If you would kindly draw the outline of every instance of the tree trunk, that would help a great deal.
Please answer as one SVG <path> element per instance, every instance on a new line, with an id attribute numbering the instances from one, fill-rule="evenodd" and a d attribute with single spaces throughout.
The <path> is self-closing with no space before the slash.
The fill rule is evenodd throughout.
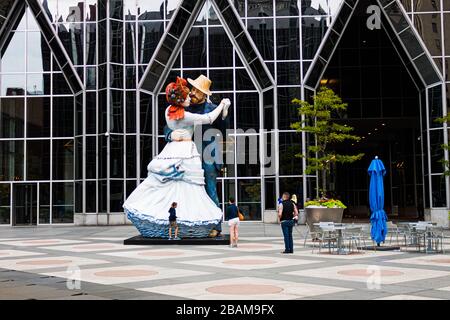
<path id="1" fill-rule="evenodd" d="M 327 190 L 326 181 L 326 174 L 327 170 L 326 169 L 322 169 L 322 196 L 323 198 L 326 197 Z"/>

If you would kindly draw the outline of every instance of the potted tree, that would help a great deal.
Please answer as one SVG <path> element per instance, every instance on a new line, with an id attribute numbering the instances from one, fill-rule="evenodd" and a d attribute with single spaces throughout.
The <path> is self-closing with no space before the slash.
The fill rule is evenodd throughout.
<path id="1" fill-rule="evenodd" d="M 313 99 L 313 104 L 303 100 L 295 99 L 291 102 L 298 106 L 298 112 L 303 120 L 291 124 L 291 128 L 295 129 L 299 132 L 305 132 L 314 135 L 316 143 L 315 145 L 308 146 L 306 155 L 300 154 L 295 155 L 298 157 L 306 157 L 307 162 L 307 166 L 304 171 L 305 174 L 318 173 L 319 178 L 318 182 L 319 186 L 318 193 L 319 198 L 305 203 L 305 210 L 307 223 L 312 229 L 312 224 L 322 221 L 342 222 L 343 211 L 346 207 L 342 202 L 336 199 L 329 199 L 327 196 L 329 178 L 332 164 L 341 163 L 352 163 L 362 158 L 364 154 L 349 155 L 339 154 L 335 152 L 334 147 L 340 143 L 347 141 L 360 141 L 360 137 L 351 133 L 355 128 L 337 123 L 332 118 L 340 113 L 346 111 L 348 104 L 342 102 L 342 99 L 331 89 L 322 85 Z"/>

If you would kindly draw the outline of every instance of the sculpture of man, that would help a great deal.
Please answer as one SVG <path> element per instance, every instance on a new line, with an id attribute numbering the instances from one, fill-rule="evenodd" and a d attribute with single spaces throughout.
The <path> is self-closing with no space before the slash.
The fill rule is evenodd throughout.
<path id="1" fill-rule="evenodd" d="M 212 94 L 210 88 L 212 81 L 203 75 L 201 75 L 194 80 L 189 78 L 187 80 L 192 86 L 190 95 L 191 99 L 191 105 L 185 109 L 186 111 L 197 114 L 205 114 L 214 110 L 217 106 L 206 99 Z M 217 177 L 222 167 L 222 164 L 211 161 L 212 160 L 206 161 L 202 158 L 202 169 L 204 170 L 206 191 L 209 196 L 218 207 L 220 207 L 217 191 Z M 219 129 L 223 134 L 228 124 L 227 118 L 228 108 L 231 103 L 228 99 L 223 99 L 226 103 L 221 116 L 211 125 L 202 125 L 202 138 L 205 131 L 211 128 Z M 215 158 L 215 154 L 217 142 L 213 139 L 209 141 L 202 141 L 201 150 L 198 150 L 200 154 L 203 154 L 203 150 L 208 147 L 213 150 L 211 155 L 214 160 Z M 181 139 L 178 132 L 170 130 L 167 126 L 164 129 L 164 134 L 167 141 L 176 141 Z M 216 225 L 217 235 L 220 235 L 221 231 L 221 224 Z"/>

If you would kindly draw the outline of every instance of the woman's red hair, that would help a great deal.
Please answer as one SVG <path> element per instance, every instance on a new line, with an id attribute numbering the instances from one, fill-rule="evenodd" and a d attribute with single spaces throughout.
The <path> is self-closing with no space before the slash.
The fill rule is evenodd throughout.
<path id="1" fill-rule="evenodd" d="M 182 104 L 188 96 L 190 91 L 187 85 L 187 81 L 181 77 L 177 77 L 176 82 L 169 83 L 166 88 L 166 101 L 170 104 L 169 111 L 168 115 L 170 120 L 179 120 L 184 118 L 184 108 Z"/>

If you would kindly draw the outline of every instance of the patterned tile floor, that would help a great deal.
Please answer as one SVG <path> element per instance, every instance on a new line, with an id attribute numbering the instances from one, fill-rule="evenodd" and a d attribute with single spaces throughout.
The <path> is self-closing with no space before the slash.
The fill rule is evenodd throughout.
<path id="1" fill-rule="evenodd" d="M 243 223 L 240 228 L 241 240 L 237 249 L 226 246 L 123 246 L 123 240 L 137 234 L 133 226 L 103 227 L 73 227 L 61 226 L 30 228 L 0 227 L 0 299 L 91 299 L 95 300 L 110 299 L 196 299 L 253 300 L 268 299 L 281 300 L 304 299 L 354 299 L 407 300 L 450 299 L 450 252 L 443 254 L 427 254 L 410 251 L 367 251 L 363 253 L 348 255 L 329 255 L 325 247 L 320 255 L 317 250 L 312 254 L 310 241 L 303 247 L 305 227 L 301 226 L 294 231 L 295 253 L 288 255 L 281 254 L 283 243 L 279 226 Z M 446 247 L 450 247 L 450 239 L 447 239 Z"/>

